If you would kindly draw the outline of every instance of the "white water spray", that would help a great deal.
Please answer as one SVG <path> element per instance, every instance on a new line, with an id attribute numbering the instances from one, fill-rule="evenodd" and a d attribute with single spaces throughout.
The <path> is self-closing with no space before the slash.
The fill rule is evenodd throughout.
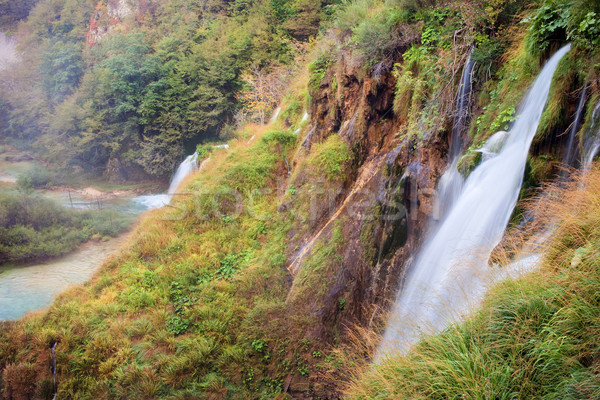
<path id="1" fill-rule="evenodd" d="M 449 149 L 450 165 L 446 170 L 439 180 L 434 208 L 434 219 L 438 220 L 442 218 L 458 197 L 463 187 L 464 179 L 457 167 L 458 162 L 463 145 L 461 135 L 466 125 L 470 110 L 470 100 L 472 76 L 475 65 L 470 52 L 464 66 L 456 101 L 456 110 L 450 142 Z"/>
<path id="2" fill-rule="evenodd" d="M 8 69 L 19 61 L 19 56 L 17 52 L 17 44 L 15 40 L 4 33 L 0 31 L 0 71 Z"/>
<path id="3" fill-rule="evenodd" d="M 383 357 L 392 352 L 406 353 L 424 334 L 435 334 L 468 313 L 484 294 L 490 283 L 488 261 L 491 252 L 501 239 L 518 198 L 529 148 L 537 130 L 542 113 L 546 103 L 553 75 L 560 60 L 571 49 L 569 45 L 559 50 L 546 64 L 520 107 L 519 116 L 506 138 L 504 144 L 497 154 L 484 160 L 469 176 L 455 203 L 444 218 L 438 228 L 428 234 L 422 249 L 411 268 L 394 307 L 380 347 L 375 359 L 380 362 Z"/>
<path id="4" fill-rule="evenodd" d="M 305 111 L 301 120 L 300 124 L 304 123 L 305 122 L 309 119 L 309 115 L 307 111 Z"/>
<path id="5" fill-rule="evenodd" d="M 186 158 L 179 166 L 172 178 L 170 184 L 167 194 L 150 195 L 140 196 L 133 200 L 143 205 L 149 209 L 155 209 L 163 207 L 168 204 L 174 195 L 175 195 L 178 188 L 182 181 L 192 172 L 198 167 L 198 156 L 196 152 Z"/>
<path id="6" fill-rule="evenodd" d="M 277 118 L 279 115 L 281 111 L 281 107 L 277 107 L 274 111 L 269 122 L 272 124 L 276 122 Z"/>
<path id="7" fill-rule="evenodd" d="M 582 118 L 585 104 L 587 89 L 587 85 L 585 85 L 581 95 L 572 126 L 570 131 L 569 138 L 567 146 L 567 151 L 564 158 L 563 163 L 569 166 L 574 166 L 577 153 L 576 142 L 575 138 L 576 138 L 581 119 Z"/>
<path id="8" fill-rule="evenodd" d="M 582 160 L 584 174 L 587 173 L 591 167 L 593 161 L 600 151 L 600 126 L 597 125 L 600 120 L 600 101 L 595 107 L 592 114 L 591 125 L 587 131 L 586 138 L 584 142 Z"/>

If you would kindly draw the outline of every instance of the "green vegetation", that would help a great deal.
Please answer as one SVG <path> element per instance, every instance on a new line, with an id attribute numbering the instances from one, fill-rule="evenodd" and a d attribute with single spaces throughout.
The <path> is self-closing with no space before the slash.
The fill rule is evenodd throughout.
<path id="1" fill-rule="evenodd" d="M 116 236 L 126 230 L 131 224 L 131 219 L 123 216 L 111 210 L 75 211 L 69 210 L 50 200 L 31 194 L 5 194 L 0 195 L 0 264 L 7 263 L 20 263 L 59 256 L 75 249 L 82 243 L 92 238 L 102 238 L 112 236 Z"/>
<path id="2" fill-rule="evenodd" d="M 600 42 L 598 35 L 600 31 L 600 3 L 593 1 L 585 1 L 545 0 L 534 16 L 525 21 L 531 22 L 529 29 L 530 34 L 527 42 L 529 51 L 535 54 L 545 51 L 555 41 L 562 41 L 566 39 L 573 42 L 576 46 L 592 51 Z"/>
<path id="3" fill-rule="evenodd" d="M 585 182 L 585 188 L 579 188 L 580 182 L 574 182 L 553 201 L 544 205 L 543 218 L 558 222 L 542 268 L 521 280 L 504 282 L 489 296 L 482 310 L 466 322 L 449 328 L 438 336 L 425 339 L 405 357 L 393 357 L 374 367 L 348 389 L 348 399 L 382 399 L 401 398 L 424 399 L 469 398 L 566 398 L 581 399 L 596 398 L 599 394 L 598 367 L 600 346 L 597 315 L 600 311 L 597 294 L 600 289 L 600 214 L 597 205 L 600 200 L 600 171 L 596 170 Z"/>
<path id="4" fill-rule="evenodd" d="M 27 17 L 30 11 L 33 7 L 39 0 L 22 0 L 17 2 L 9 0 L 0 0 L 0 25 L 5 27 L 14 28 L 17 22 Z"/>
<path id="5" fill-rule="evenodd" d="M 337 135 L 331 135 L 326 141 L 321 144 L 316 144 L 313 152 L 313 156 L 309 158 L 308 163 L 312 165 L 314 169 L 321 171 L 329 181 L 336 182 L 344 181 L 349 170 L 351 158 L 349 149 L 343 141 Z"/>

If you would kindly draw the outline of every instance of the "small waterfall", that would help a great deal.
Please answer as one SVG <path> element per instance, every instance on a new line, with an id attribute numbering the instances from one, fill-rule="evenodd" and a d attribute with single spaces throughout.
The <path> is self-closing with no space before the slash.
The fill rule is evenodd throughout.
<path id="1" fill-rule="evenodd" d="M 8 69 L 12 65 L 19 61 L 19 57 L 17 51 L 17 43 L 13 38 L 8 36 L 4 33 L 0 31 L 0 71 Z"/>
<path id="2" fill-rule="evenodd" d="M 518 119 L 504 140 L 504 144 L 495 156 L 490 155 L 470 174 L 458 198 L 438 227 L 427 234 L 423 247 L 410 268 L 405 284 L 396 301 L 381 344 L 375 358 L 377 362 L 390 352 L 406 353 L 425 333 L 433 334 L 439 332 L 459 317 L 466 314 L 470 309 L 484 294 L 490 282 L 487 261 L 493 249 L 499 242 L 507 225 L 519 195 L 529 148 L 537 130 L 547 99 L 553 74 L 560 60 L 571 49 L 569 45 L 559 50 L 546 64 L 521 105 Z"/>
<path id="3" fill-rule="evenodd" d="M 567 147 L 567 151 L 564 158 L 563 163 L 569 166 L 574 166 L 577 153 L 577 149 L 575 145 L 576 141 L 575 139 L 577 134 L 584 108 L 585 104 L 587 89 L 587 85 L 585 85 L 580 98 L 578 106 L 572 126 L 569 134 L 569 138 Z"/>
<path id="4" fill-rule="evenodd" d="M 271 123 L 271 124 L 276 122 L 277 118 L 279 115 L 281 111 L 281 107 L 277 107 L 274 111 L 269 122 Z"/>
<path id="5" fill-rule="evenodd" d="M 460 85 L 456 101 L 456 111 L 453 124 L 452 135 L 450 146 L 450 156 L 454 159 L 458 158 L 462 152 L 462 148 L 464 144 L 461 135 L 466 127 L 469 119 L 471 99 L 472 79 L 474 68 L 476 63 L 471 58 L 473 51 L 472 49 L 468 56 L 464 66 Z"/>
<path id="6" fill-rule="evenodd" d="M 476 63 L 471 59 L 472 51 L 469 54 L 464 67 L 456 101 L 456 109 L 449 147 L 449 158 L 451 161 L 450 165 L 441 177 L 438 184 L 438 193 L 435 201 L 434 210 L 434 219 L 438 220 L 444 215 L 454 202 L 460 193 L 464 182 L 464 178 L 457 169 L 457 164 L 464 145 L 461 135 L 466 127 L 470 113 L 470 99 L 472 83 L 472 74 Z"/>
<path id="7" fill-rule="evenodd" d="M 194 153 L 186 158 L 179 166 L 177 170 L 171 179 L 170 185 L 167 194 L 150 195 L 140 196 L 135 198 L 134 201 L 144 206 L 149 209 L 155 209 L 163 207 L 169 203 L 171 199 L 176 193 L 177 189 L 183 180 L 198 167 L 198 154 Z"/>
<path id="8" fill-rule="evenodd" d="M 591 168 L 591 165 L 595 157 L 598 153 L 600 149 L 600 134 L 597 134 L 586 149 L 585 155 L 583 161 L 583 167 L 586 172 Z"/>
<path id="9" fill-rule="evenodd" d="M 590 170 L 593 161 L 600 150 L 600 127 L 596 125 L 600 122 L 600 102 L 598 102 L 593 111 L 591 119 L 591 124 L 586 133 L 584 141 L 582 159 L 583 169 L 584 173 Z"/>
<path id="10" fill-rule="evenodd" d="M 307 121 L 309 117 L 309 115 L 307 111 L 305 111 L 302 118 L 300 123 L 302 124 L 303 123 Z"/>
<path id="11" fill-rule="evenodd" d="M 176 193 L 177 189 L 183 180 L 192 172 L 197 168 L 198 162 L 198 154 L 194 153 L 186 158 L 179 166 L 172 178 L 170 184 L 168 191 L 168 195 L 172 196 Z"/>

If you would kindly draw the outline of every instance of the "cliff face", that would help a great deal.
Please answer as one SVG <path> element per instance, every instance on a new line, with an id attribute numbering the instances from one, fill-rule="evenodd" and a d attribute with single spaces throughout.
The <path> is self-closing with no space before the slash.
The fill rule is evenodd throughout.
<path id="1" fill-rule="evenodd" d="M 313 335 L 331 342 L 344 335 L 345 329 L 354 325 L 371 327 L 393 299 L 411 257 L 420 245 L 423 234 L 433 213 L 435 185 L 446 165 L 447 151 L 447 129 L 443 127 L 418 143 L 397 135 L 405 121 L 394 114 L 393 107 L 396 80 L 392 73 L 392 63 L 378 65 L 366 77 L 363 67 L 354 67 L 343 57 L 328 70 L 321 82 L 312 92 L 313 101 L 310 108 L 311 122 L 307 135 L 303 142 L 303 151 L 310 152 L 313 145 L 325 141 L 330 135 L 338 135 L 351 150 L 353 167 L 336 196 L 333 206 L 324 201 L 314 208 L 318 213 L 312 231 L 296 242 L 298 250 L 289 255 L 289 268 L 294 280 L 288 300 L 292 309 L 303 309 L 318 317 L 319 325 L 311 327 Z M 327 289 L 319 296 L 314 297 L 314 289 L 309 299 L 304 294 L 310 272 L 306 270 L 315 249 L 331 241 L 335 234 L 341 235 L 337 249 L 338 261 L 320 277 L 328 282 Z"/>
<path id="2" fill-rule="evenodd" d="M 87 36 L 87 42 L 90 47 L 114 31 L 120 29 L 126 29 L 130 19 L 135 17 L 148 10 L 152 6 L 149 0 L 102 0 L 97 3 L 96 9 L 90 20 L 90 27 Z"/>
<path id="3" fill-rule="evenodd" d="M 343 55 L 329 67 L 319 85 L 311 89 L 310 125 L 301 150 L 308 153 L 335 134 L 351 149 L 353 167 L 347 175 L 341 188 L 313 207 L 317 214 L 309 232 L 290 241 L 295 250 L 289 253 L 288 264 L 293 280 L 288 300 L 290 313 L 310 315 L 314 323 L 306 328 L 306 337 L 315 337 L 329 344 L 343 343 L 357 326 L 380 331 L 385 321 L 385 314 L 402 284 L 407 270 L 420 247 L 429 226 L 436 223 L 435 203 L 437 184 L 449 161 L 449 146 L 454 112 L 450 112 L 435 129 L 415 139 L 400 133 L 406 130 L 406 118 L 394 112 L 394 99 L 398 81 L 392 72 L 393 62 L 378 64 L 366 75 L 364 67 L 356 67 Z M 547 163 L 544 171 L 535 170 L 537 158 L 545 160 L 553 153 L 565 153 L 565 141 L 559 137 L 575 115 L 576 96 L 565 100 L 566 122 L 544 141 L 550 145 L 535 147 L 530 154 L 531 161 L 526 173 L 523 194 L 532 194 L 531 185 L 538 185 L 556 175 L 555 163 Z M 316 269 L 312 266 L 325 246 L 333 246 L 328 267 Z M 314 389 L 320 384 L 313 381 L 314 396 L 324 396 L 330 387 L 321 393 Z M 469 143 L 466 125 L 460 134 L 464 143 Z M 289 387 L 291 391 L 303 385 L 301 377 Z M 315 282 L 322 282 L 324 290 L 315 289 Z M 294 396 L 303 397 L 299 390 Z"/>

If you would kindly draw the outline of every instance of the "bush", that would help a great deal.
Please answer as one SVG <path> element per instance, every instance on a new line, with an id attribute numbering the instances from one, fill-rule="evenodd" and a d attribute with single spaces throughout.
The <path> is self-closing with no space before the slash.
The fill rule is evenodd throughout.
<path id="1" fill-rule="evenodd" d="M 59 256 L 74 250 L 82 243 L 94 236 L 116 236 L 127 229 L 132 221 L 131 217 L 126 217 L 111 210 L 93 211 L 82 212 L 69 210 L 51 200 L 27 194 L 14 195 L 10 194 L 1 194 L 0 199 L 0 263 L 13 262 L 17 263 L 42 259 Z"/>
<path id="2" fill-rule="evenodd" d="M 529 35 L 527 44 L 529 52 L 533 54 L 538 54 L 548 49 L 549 44 L 553 40 L 562 40 L 566 39 L 566 30 L 570 14 L 568 4 L 563 1 L 546 1 L 545 3 L 531 19 L 526 21 L 532 21 L 529 30 Z"/>
<path id="3" fill-rule="evenodd" d="M 526 21 L 531 23 L 529 28 L 528 49 L 532 54 L 538 54 L 548 49 L 551 41 L 571 41 L 578 46 L 593 51 L 600 43 L 600 3 L 581 0 L 576 1 L 554 0 L 546 0 L 534 16 Z"/>
<path id="4" fill-rule="evenodd" d="M 320 55 L 317 59 L 308 66 L 308 68 L 310 75 L 308 86 L 309 86 L 310 90 L 315 91 L 319 89 L 320 85 L 324 78 L 331 61 L 328 57 L 328 55 Z"/>
<path id="5" fill-rule="evenodd" d="M 49 172 L 41 167 L 35 167 L 26 173 L 19 176 L 17 180 L 17 184 L 19 188 L 27 190 L 35 188 L 36 189 L 42 189 L 50 187 L 54 184 L 53 178 Z"/>

